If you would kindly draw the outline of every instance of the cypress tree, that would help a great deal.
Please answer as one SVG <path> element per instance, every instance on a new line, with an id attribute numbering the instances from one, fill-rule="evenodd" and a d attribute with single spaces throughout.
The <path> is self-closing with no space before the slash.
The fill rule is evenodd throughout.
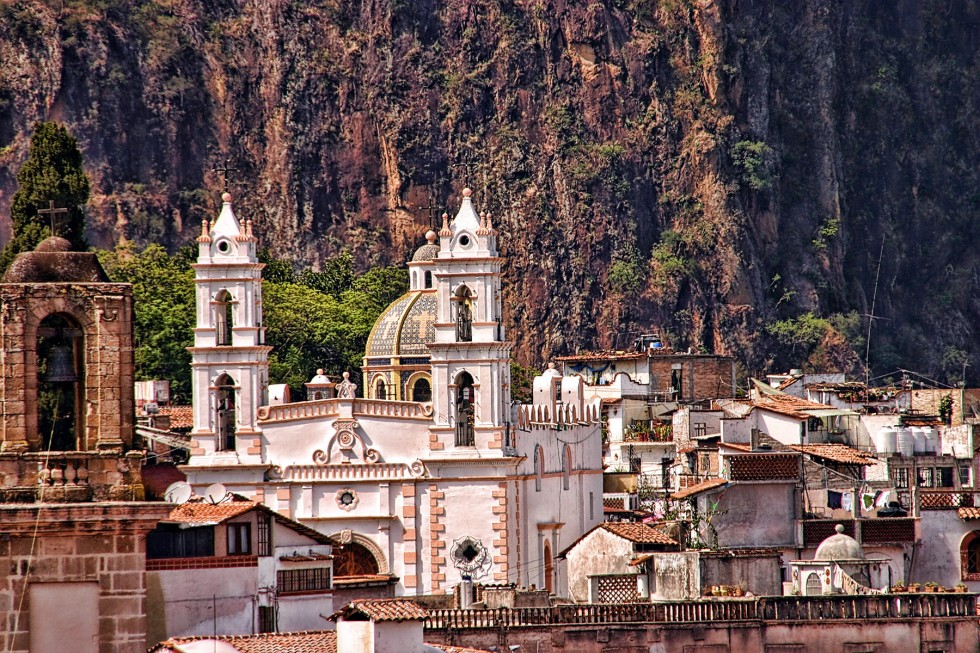
<path id="1" fill-rule="evenodd" d="M 51 235 L 50 219 L 37 211 L 48 208 L 51 201 L 59 208 L 67 208 L 69 213 L 57 216 L 55 229 L 56 235 L 68 239 L 77 251 L 88 248 L 84 236 L 85 217 L 84 207 L 89 197 L 89 180 L 83 169 L 83 158 L 76 139 L 65 127 L 53 122 L 37 122 L 34 127 L 28 158 L 17 173 L 18 189 L 13 197 L 10 210 L 14 233 L 13 238 L 0 255 L 0 269 L 6 269 L 17 253 L 31 250 L 42 240 Z"/>

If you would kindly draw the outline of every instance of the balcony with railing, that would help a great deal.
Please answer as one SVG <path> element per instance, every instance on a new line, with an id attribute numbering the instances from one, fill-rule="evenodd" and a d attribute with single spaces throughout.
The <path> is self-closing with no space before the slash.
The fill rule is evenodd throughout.
<path id="1" fill-rule="evenodd" d="M 820 519 L 800 521 L 800 541 L 807 547 L 814 547 L 836 533 L 835 529 L 837 525 L 843 525 L 845 534 L 854 538 L 863 546 L 876 546 L 910 544 L 918 540 L 918 519 L 897 517 L 881 517 L 866 519 Z"/>

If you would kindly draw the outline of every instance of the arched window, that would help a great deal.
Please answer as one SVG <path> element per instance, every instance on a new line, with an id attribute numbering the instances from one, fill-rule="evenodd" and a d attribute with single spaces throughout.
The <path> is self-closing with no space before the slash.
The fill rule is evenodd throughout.
<path id="1" fill-rule="evenodd" d="M 475 446 L 474 424 L 475 420 L 473 377 L 465 371 L 459 375 L 457 382 L 456 413 L 456 446 Z"/>
<path id="2" fill-rule="evenodd" d="M 464 285 L 457 290 L 455 298 L 456 304 L 456 329 L 457 341 L 462 342 L 468 342 L 472 340 L 472 294 L 468 287 Z"/>
<path id="3" fill-rule="evenodd" d="M 219 346 L 227 346 L 232 344 L 233 312 L 232 298 L 230 294 L 227 290 L 220 290 L 215 298 L 215 314 L 216 344 Z"/>
<path id="4" fill-rule="evenodd" d="M 412 278 L 411 285 L 412 289 L 417 289 L 418 287 L 418 275 L 417 271 L 413 271 L 412 274 Z"/>
<path id="5" fill-rule="evenodd" d="M 375 387 L 375 399 L 387 399 L 387 387 L 385 381 L 380 377 L 376 380 Z"/>
<path id="6" fill-rule="evenodd" d="M 375 575 L 379 574 L 379 563 L 368 548 L 356 542 L 350 542 L 340 547 L 333 547 L 333 564 L 335 577 L 346 576 L 354 576 Z"/>
<path id="7" fill-rule="evenodd" d="M 429 379 L 424 377 L 419 377 L 413 384 L 411 388 L 411 400 L 417 402 L 430 402 L 432 399 L 431 385 Z"/>
<path id="8" fill-rule="evenodd" d="M 431 271 L 426 270 L 424 273 L 424 288 L 431 289 L 433 285 L 433 279 Z"/>
<path id="9" fill-rule="evenodd" d="M 72 317 L 62 314 L 55 314 L 47 317 L 40 324 L 37 333 L 38 338 L 36 348 L 38 366 L 37 393 L 37 406 L 39 445 L 45 451 L 71 451 L 79 449 L 79 438 L 84 432 L 84 413 L 82 409 L 84 396 L 84 341 L 81 327 Z"/>
<path id="10" fill-rule="evenodd" d="M 535 481 L 535 489 L 538 493 L 541 491 L 543 472 L 543 452 L 541 446 L 537 445 L 534 450 L 533 462 Z"/>
<path id="11" fill-rule="evenodd" d="M 216 450 L 234 451 L 236 447 L 235 436 L 236 429 L 235 390 L 235 382 L 229 375 L 223 374 L 215 381 L 216 403 Z"/>
<path id="12" fill-rule="evenodd" d="M 968 581 L 975 581 L 980 580 L 980 531 L 973 531 L 965 536 L 961 543 L 961 580 Z"/>
<path id="13" fill-rule="evenodd" d="M 543 557 L 544 557 L 544 588 L 549 594 L 554 592 L 554 565 L 550 541 L 545 540 Z"/>
<path id="14" fill-rule="evenodd" d="M 563 490 L 569 490 L 570 486 L 570 476 L 572 468 L 572 454 L 570 446 L 566 444 L 563 451 L 563 460 L 562 462 Z"/>
<path id="15" fill-rule="evenodd" d="M 813 572 L 807 576 L 804 594 L 806 596 L 818 596 L 823 594 L 822 584 L 819 573 Z"/>

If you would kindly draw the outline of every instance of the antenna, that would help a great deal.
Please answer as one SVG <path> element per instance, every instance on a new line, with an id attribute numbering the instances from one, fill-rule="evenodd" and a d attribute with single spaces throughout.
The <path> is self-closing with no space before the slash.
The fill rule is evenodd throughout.
<path id="1" fill-rule="evenodd" d="M 186 502 L 193 494 L 193 488 L 186 482 L 180 480 L 169 485 L 164 494 L 164 500 L 169 503 L 182 504 Z"/>
<path id="2" fill-rule="evenodd" d="M 226 497 L 228 493 L 224 485 L 220 483 L 215 483 L 210 485 L 205 492 L 205 496 L 210 503 L 215 504 L 221 503 Z"/>
<path id="3" fill-rule="evenodd" d="M 876 273 L 872 300 L 870 313 L 868 316 L 869 320 L 866 347 L 865 368 L 866 379 L 865 388 L 865 396 L 867 399 L 870 383 L 870 360 L 871 336 L 873 321 L 878 318 L 875 314 L 875 309 L 879 280 L 885 241 L 885 236 L 883 235 L 881 243 L 877 268 Z"/>

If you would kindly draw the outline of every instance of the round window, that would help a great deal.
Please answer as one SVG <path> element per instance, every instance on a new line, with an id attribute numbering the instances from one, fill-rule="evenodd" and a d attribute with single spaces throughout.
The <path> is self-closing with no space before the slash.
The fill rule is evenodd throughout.
<path id="1" fill-rule="evenodd" d="M 229 252 L 231 247 L 229 242 L 225 240 L 222 240 L 217 242 L 217 248 L 220 253 L 225 254 Z"/>
<path id="2" fill-rule="evenodd" d="M 469 237 L 465 234 L 459 237 L 459 243 L 462 247 L 466 247 L 469 245 L 470 241 Z"/>

